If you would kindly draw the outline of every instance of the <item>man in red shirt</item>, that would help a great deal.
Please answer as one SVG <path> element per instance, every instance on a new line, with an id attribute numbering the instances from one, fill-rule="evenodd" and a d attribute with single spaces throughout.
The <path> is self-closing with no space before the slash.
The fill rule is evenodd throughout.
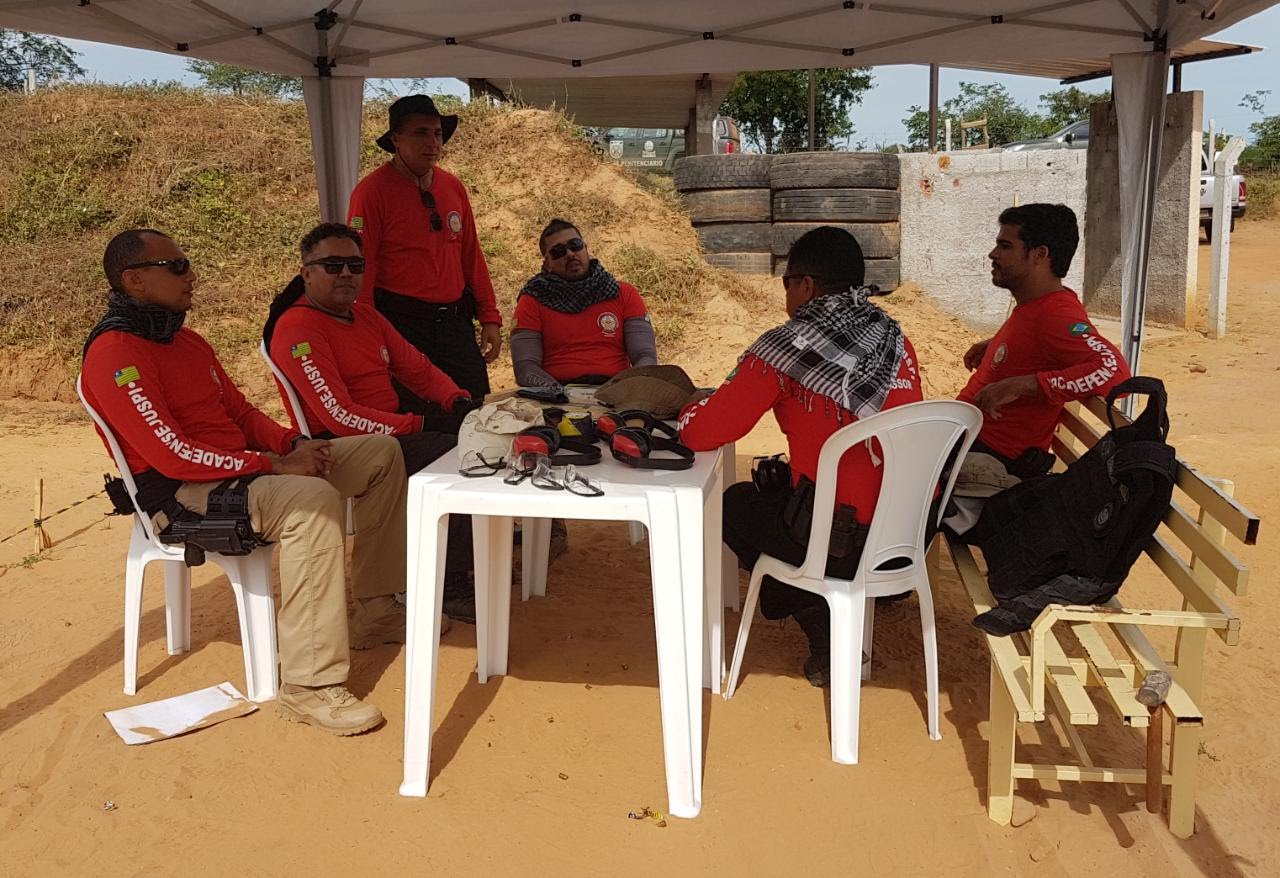
<path id="1" fill-rule="evenodd" d="M 479 244 L 468 193 L 458 178 L 437 166 L 443 147 L 457 128 L 458 116 L 440 114 L 430 96 L 414 95 L 397 100 L 389 109 L 389 129 L 376 143 L 393 158 L 359 182 L 350 199 L 348 225 L 361 233 L 367 265 L 359 300 L 375 306 L 413 346 L 420 350 L 475 399 L 482 399 L 490 390 L 486 364 L 495 360 L 501 351 L 501 320 L 490 276 Z M 480 322 L 479 344 L 472 322 Z"/>
<path id="2" fill-rule="evenodd" d="M 645 304 L 635 286 L 617 280 L 592 256 L 577 226 L 557 217 L 546 226 L 538 239 L 543 271 L 525 284 L 517 301 L 511 347 L 515 378 L 522 387 L 539 386 L 562 390 L 565 383 L 602 383 L 629 367 L 657 364 L 656 339 Z"/>
<path id="3" fill-rule="evenodd" d="M 343 224 L 327 223 L 315 227 L 301 240 L 301 272 L 273 302 L 264 332 L 271 358 L 295 390 L 304 408 L 308 427 L 316 438 L 378 434 L 394 436 L 402 448 L 406 471 L 413 474 L 455 446 L 461 418 L 470 408 L 471 397 L 402 337 L 372 306 L 356 301 L 365 267 L 359 234 Z M 463 621 L 474 622 L 474 588 L 466 576 L 471 568 L 471 535 L 468 516 L 451 516 L 449 548 L 445 581 L 445 614 Z"/>
<path id="4" fill-rule="evenodd" d="M 724 383 L 708 396 L 685 407 L 680 416 L 680 439 L 694 450 L 709 450 L 744 437 L 767 411 L 772 411 L 789 444 L 790 474 L 760 487 L 752 482 L 733 484 L 724 495 L 724 540 L 748 570 L 762 552 L 796 565 L 804 560 L 819 455 L 824 442 L 840 428 L 888 408 L 923 399 L 915 352 L 897 322 L 867 300 L 872 290 L 863 286 L 865 269 L 861 248 L 847 231 L 824 226 L 803 235 L 791 248 L 783 281 L 789 322 L 764 333 L 743 355 Z M 827 574 L 852 579 L 879 494 L 883 470 L 864 444 L 847 452 L 839 464 L 836 492 L 837 512 Z M 804 666 L 805 677 L 815 686 L 825 686 L 830 680 L 830 611 L 824 599 L 766 577 L 761 592 L 761 613 L 772 620 L 792 614 L 808 636 L 810 655 Z"/>
<path id="5" fill-rule="evenodd" d="M 82 378 L 85 397 L 111 426 L 139 483 L 139 502 L 162 530 L 187 511 L 203 515 L 211 492 L 226 479 L 254 475 L 246 496 L 253 530 L 280 545 L 281 602 L 277 619 L 281 682 L 279 706 L 284 716 L 342 736 L 368 731 L 383 720 L 379 709 L 356 698 L 344 686 L 350 667 L 349 640 L 378 633 L 385 624 L 405 577 L 405 474 L 398 445 L 387 435 L 313 441 L 280 426 L 252 406 L 230 380 L 207 341 L 181 324 L 192 305 L 196 276 L 178 244 L 159 231 L 138 228 L 118 234 L 107 246 L 103 265 L 111 288 L 108 311 L 86 342 Z M 344 504 L 352 496 L 362 525 L 351 556 L 356 610 L 349 627 L 346 610 Z"/>
<path id="6" fill-rule="evenodd" d="M 1033 203 L 1003 210 L 995 246 L 990 253 L 993 285 L 1011 292 L 1016 306 L 995 335 L 970 347 L 963 364 L 974 373 L 957 398 L 982 408 L 985 422 L 957 482 L 956 501 L 962 515 L 948 517 L 947 524 L 960 534 L 972 527 L 983 497 L 993 492 L 994 486 L 972 492 L 967 488 L 970 471 L 981 472 L 980 482 L 989 484 L 1002 468 L 1011 479 L 995 479 L 998 486 L 1047 472 L 1054 459 L 1048 450 L 1065 403 L 1104 394 L 1131 375 L 1122 354 L 1094 328 L 1076 293 L 1062 284 L 1080 239 L 1074 211 L 1063 205 Z"/>

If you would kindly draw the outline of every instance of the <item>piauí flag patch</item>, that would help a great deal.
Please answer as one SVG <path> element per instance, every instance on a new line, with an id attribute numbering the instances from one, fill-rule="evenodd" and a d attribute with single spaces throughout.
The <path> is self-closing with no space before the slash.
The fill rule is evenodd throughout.
<path id="1" fill-rule="evenodd" d="M 1074 337 L 1078 337 L 1090 331 L 1091 328 L 1089 324 L 1084 322 L 1077 322 L 1070 327 L 1070 334 Z"/>
<path id="2" fill-rule="evenodd" d="M 305 341 L 292 345 L 291 350 L 291 356 L 296 359 L 312 354 L 310 343 Z"/>
<path id="3" fill-rule="evenodd" d="M 133 365 L 129 365 L 114 373 L 114 379 L 117 387 L 122 387 L 132 382 L 136 382 L 140 380 L 140 374 L 138 368 Z"/>
<path id="4" fill-rule="evenodd" d="M 349 224 L 352 229 L 359 230 L 363 230 L 364 221 L 362 216 L 353 216 L 351 219 Z"/>

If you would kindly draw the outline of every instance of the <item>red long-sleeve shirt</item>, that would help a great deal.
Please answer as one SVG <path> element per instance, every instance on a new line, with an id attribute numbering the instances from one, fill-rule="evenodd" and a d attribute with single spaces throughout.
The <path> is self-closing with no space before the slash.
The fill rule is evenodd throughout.
<path id="1" fill-rule="evenodd" d="M 1015 459 L 1031 446 L 1048 450 L 1065 402 L 1105 394 L 1116 385 L 1130 377 L 1129 367 L 1120 352 L 1096 331 L 1075 293 L 1066 288 L 1015 307 L 1007 320 L 991 340 L 980 363 L 957 399 L 973 403 L 979 391 L 991 383 L 1010 377 L 1035 375 L 1041 393 L 1035 396 L 1023 397 L 1003 407 L 999 419 L 986 418 L 978 439 L 1000 454 Z"/>
<path id="2" fill-rule="evenodd" d="M 362 253 L 367 263 L 359 300 L 372 305 L 374 287 L 432 303 L 445 304 L 457 301 L 466 286 L 470 286 L 477 302 L 478 319 L 481 323 L 502 324 L 492 283 L 478 240 L 473 213 L 465 187 L 454 175 L 435 167 L 429 191 L 435 200 L 442 229 L 433 231 L 430 222 L 431 212 L 422 202 L 417 185 L 388 162 L 362 179 L 351 195 L 347 223 L 362 235 Z"/>
<path id="3" fill-rule="evenodd" d="M 86 398 L 114 431 L 133 474 L 154 468 L 167 477 L 192 482 L 219 481 L 241 475 L 271 472 L 272 462 L 261 451 L 286 455 L 297 432 L 284 428 L 251 405 L 226 374 L 209 344 L 193 330 L 182 328 L 170 344 L 156 343 L 122 331 L 106 332 L 91 343 L 83 365 L 82 384 Z"/>
<path id="4" fill-rule="evenodd" d="M 543 348 L 542 368 L 558 381 L 568 381 L 581 376 L 594 374 L 612 376 L 632 366 L 625 345 L 624 324 L 629 319 L 647 317 L 647 308 L 638 290 L 630 284 L 620 281 L 618 297 L 594 304 L 576 314 L 566 314 L 544 306 L 532 295 L 521 295 L 516 303 L 514 328 L 541 332 Z"/>
<path id="5" fill-rule="evenodd" d="M 744 437 L 767 411 L 771 410 L 787 440 L 793 484 L 803 475 L 816 482 L 818 460 L 823 444 L 835 431 L 859 419 L 827 397 L 811 393 L 749 352 L 725 381 L 709 398 L 686 407 L 679 416 L 681 442 L 696 450 L 709 450 Z M 872 458 L 865 442 L 850 449 L 841 459 L 837 473 L 836 502 L 854 507 L 858 523 L 870 523 L 879 495 L 883 469 Z M 905 340 L 904 354 L 883 410 L 922 400 L 922 392 L 913 346 Z"/>
<path id="6" fill-rule="evenodd" d="M 412 346 L 372 306 L 355 302 L 351 321 L 321 312 L 302 299 L 281 315 L 272 335 L 270 355 L 295 389 L 306 410 L 308 426 L 342 436 L 372 433 L 397 435 L 421 431 L 421 415 L 397 413 L 399 400 L 392 384 L 393 377 L 419 397 L 449 407 L 454 399 L 467 396 L 449 377 Z"/>

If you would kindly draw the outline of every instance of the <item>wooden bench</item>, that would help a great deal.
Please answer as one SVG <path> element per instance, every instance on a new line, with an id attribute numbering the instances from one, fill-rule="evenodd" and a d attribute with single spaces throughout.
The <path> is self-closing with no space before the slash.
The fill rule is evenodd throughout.
<path id="1" fill-rule="evenodd" d="M 1040 614 L 1030 631 L 1010 637 L 984 636 L 990 652 L 990 736 L 988 744 L 988 814 L 993 821 L 1006 826 L 1012 818 L 1014 783 L 1020 779 L 1147 784 L 1148 766 L 1116 767 L 1097 763 L 1086 749 L 1077 726 L 1095 726 L 1108 711 L 1131 728 L 1160 730 L 1161 709 L 1173 725 L 1166 771 L 1162 743 L 1152 734 L 1148 759 L 1159 763 L 1150 775 L 1151 783 L 1169 786 L 1168 817 L 1171 833 L 1184 838 L 1193 834 L 1197 760 L 1203 716 L 1204 654 L 1210 632 L 1230 646 L 1239 643 L 1241 624 L 1219 590 L 1219 583 L 1235 596 L 1247 593 L 1248 570 L 1224 545 L 1226 533 L 1248 546 L 1255 544 L 1260 520 L 1233 500 L 1231 483 L 1210 479 L 1179 458 L 1174 500 L 1146 554 L 1174 590 L 1171 609 L 1138 609 L 1121 605 L 1120 596 L 1104 606 L 1050 606 Z M 1054 440 L 1054 450 L 1063 464 L 1073 461 L 1105 432 L 1105 404 L 1098 398 L 1085 405 L 1069 404 Z M 1045 723 L 1055 712 L 1077 764 L 1019 761 L 1017 729 L 1021 723 Z M 978 614 L 996 605 L 969 546 L 946 539 L 957 572 Z M 1168 670 L 1174 679 L 1162 708 L 1149 709 L 1135 698 L 1148 671 Z M 1160 628 L 1176 628 L 1173 656 L 1163 658 L 1147 636 Z M 1163 786 L 1155 787 L 1153 807 L 1163 798 Z"/>

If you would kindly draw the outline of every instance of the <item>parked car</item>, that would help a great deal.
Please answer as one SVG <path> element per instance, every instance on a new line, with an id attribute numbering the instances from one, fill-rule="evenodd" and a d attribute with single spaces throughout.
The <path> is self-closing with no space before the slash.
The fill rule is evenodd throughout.
<path id="1" fill-rule="evenodd" d="M 1065 148 L 1082 149 L 1087 147 L 1089 139 L 1089 120 L 1082 120 L 1068 125 L 1048 137 L 1021 141 L 1005 144 L 1003 148 L 1007 151 L 1016 151 L 1037 149 L 1060 149 Z"/>
<path id="2" fill-rule="evenodd" d="M 1199 211 L 1200 226 L 1204 229 L 1207 240 L 1212 241 L 1212 218 L 1216 177 L 1214 177 L 1207 154 L 1202 150 L 1201 165 Z M 1234 232 L 1236 219 L 1244 215 L 1247 204 L 1247 188 L 1245 178 L 1238 173 L 1232 176 L 1233 189 L 1231 199 L 1231 213 L 1230 230 Z"/>
<path id="3" fill-rule="evenodd" d="M 625 166 L 641 168 L 670 173 L 676 160 L 687 154 L 685 129 L 625 128 L 608 128 L 594 137 L 593 142 L 604 156 Z M 719 155 L 740 152 L 740 136 L 736 123 L 729 117 L 717 116 L 713 122 L 714 152 Z"/>

